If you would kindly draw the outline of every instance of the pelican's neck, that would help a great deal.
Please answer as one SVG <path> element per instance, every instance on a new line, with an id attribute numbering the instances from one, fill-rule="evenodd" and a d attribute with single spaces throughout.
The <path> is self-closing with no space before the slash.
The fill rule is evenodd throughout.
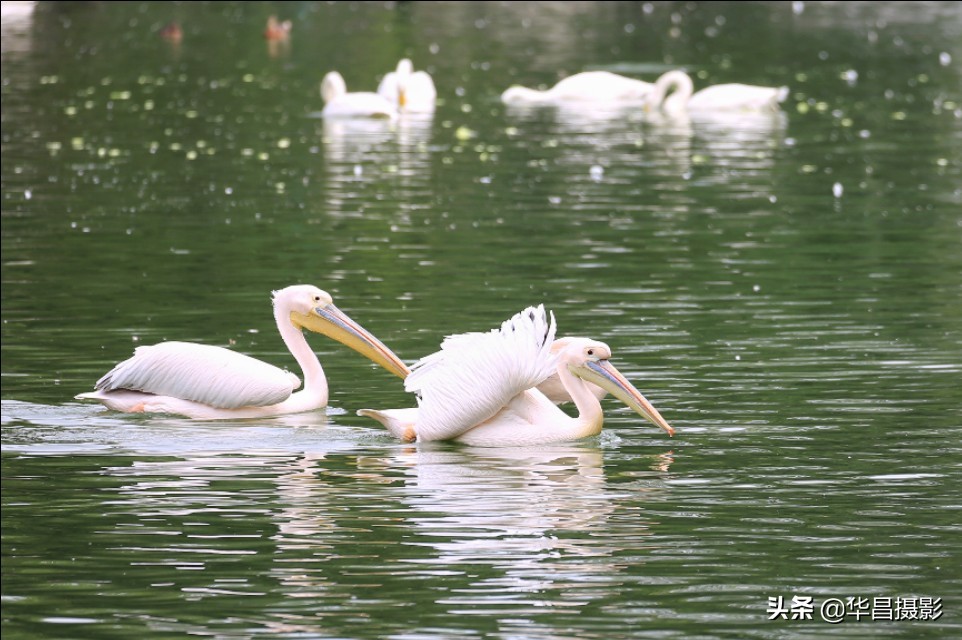
<path id="1" fill-rule="evenodd" d="M 672 70 L 661 75 L 656 81 L 650 99 L 654 108 L 660 108 L 667 112 L 675 112 L 684 110 L 693 92 L 693 84 L 691 79 L 685 72 L 678 70 Z"/>
<path id="2" fill-rule="evenodd" d="M 601 432 L 603 421 L 603 413 L 599 400 L 591 391 L 585 381 L 573 374 L 564 362 L 559 362 L 557 373 L 562 384 L 572 399 L 578 411 L 578 416 L 575 420 L 578 438 L 596 435 Z"/>
<path id="3" fill-rule="evenodd" d="M 304 379 L 304 388 L 291 396 L 308 399 L 314 408 L 326 405 L 328 397 L 328 386 L 323 369 L 316 355 L 308 343 L 301 329 L 293 324 L 290 317 L 290 311 L 278 305 L 275 309 L 275 319 L 280 334 L 285 344 L 300 366 Z"/>

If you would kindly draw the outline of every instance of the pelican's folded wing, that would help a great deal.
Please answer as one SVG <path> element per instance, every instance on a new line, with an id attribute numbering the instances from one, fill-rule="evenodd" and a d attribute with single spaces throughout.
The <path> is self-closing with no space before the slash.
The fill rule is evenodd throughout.
<path id="1" fill-rule="evenodd" d="M 223 409 L 231 409 L 249 406 L 269 406 L 286 400 L 300 384 L 298 377 L 272 365 L 224 348 L 198 344 L 172 341 L 149 346 L 138 347 L 131 358 L 120 363 L 100 379 L 95 386 L 97 391 L 132 390 L 188 400 Z"/>
<path id="2" fill-rule="evenodd" d="M 442 440 L 454 438 L 493 416 L 518 394 L 539 384 L 555 370 L 556 358 L 551 352 L 556 330 L 555 317 L 540 306 L 528 308 L 504 322 L 500 328 L 486 333 L 468 333 L 451 336 L 444 340 L 439 351 L 422 359 L 412 367 L 412 372 L 405 382 L 406 390 L 419 394 L 419 409 L 417 431 L 419 440 Z"/>

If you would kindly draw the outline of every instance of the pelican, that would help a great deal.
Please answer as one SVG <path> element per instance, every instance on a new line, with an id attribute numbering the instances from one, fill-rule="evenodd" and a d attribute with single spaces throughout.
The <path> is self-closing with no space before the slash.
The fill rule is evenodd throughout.
<path id="1" fill-rule="evenodd" d="M 659 108 L 669 113 L 681 113 L 687 111 L 715 112 L 720 111 L 731 112 L 735 111 L 754 112 L 777 111 L 779 103 L 785 100 L 789 91 L 787 87 L 766 87 L 734 83 L 710 86 L 693 94 L 693 81 L 684 71 L 673 70 L 665 73 L 656 80 L 654 88 L 648 97 L 648 108 Z"/>
<path id="2" fill-rule="evenodd" d="M 413 65 L 410 59 L 405 58 L 399 61 L 395 71 L 387 73 L 378 86 L 377 93 L 385 98 L 397 107 L 401 113 L 429 113 L 434 111 L 437 93 L 431 76 L 425 71 L 413 72 Z"/>
<path id="3" fill-rule="evenodd" d="M 305 384 L 303 390 L 293 393 L 301 384 L 297 376 L 274 366 L 228 349 L 200 344 L 172 341 L 137 348 L 131 358 L 119 364 L 97 381 L 94 392 L 80 394 L 75 398 L 96 400 L 113 410 L 131 413 L 170 413 L 197 419 L 236 419 L 269 416 L 307 411 L 327 406 L 328 385 L 321 365 L 301 330 L 307 329 L 338 340 L 400 377 L 405 378 L 411 372 L 393 352 L 334 305 L 330 294 L 312 285 L 293 285 L 273 293 L 274 317 L 282 339 L 302 369 Z"/>
<path id="4" fill-rule="evenodd" d="M 398 115 L 397 107 L 384 97 L 376 93 L 370 92 L 356 92 L 348 93 L 344 79 L 338 71 L 331 71 L 326 74 L 322 80 L 320 92 L 325 104 L 322 114 L 325 118 L 382 118 L 395 119 Z"/>
<path id="5" fill-rule="evenodd" d="M 419 407 L 391 410 L 359 409 L 358 415 L 370 417 L 382 423 L 391 433 L 405 441 L 453 440 L 473 446 L 516 446 L 549 444 L 576 440 L 601 433 L 603 414 L 599 400 L 589 387 L 590 382 L 610 393 L 672 436 L 674 431 L 654 407 L 610 362 L 611 350 L 606 344 L 587 338 L 568 337 L 555 340 L 555 318 L 540 305 L 525 309 L 491 332 L 459 334 L 445 339 L 439 351 L 420 360 L 405 381 L 405 390 L 419 394 Z M 555 373 L 579 412 L 577 417 L 570 417 L 536 387 Z"/>
<path id="6" fill-rule="evenodd" d="M 541 91 L 515 85 L 504 91 L 501 96 L 502 103 L 510 104 L 550 104 L 574 102 L 643 102 L 655 86 L 651 83 L 626 77 L 606 71 L 589 71 L 576 74 L 565 78 L 548 90 Z"/>

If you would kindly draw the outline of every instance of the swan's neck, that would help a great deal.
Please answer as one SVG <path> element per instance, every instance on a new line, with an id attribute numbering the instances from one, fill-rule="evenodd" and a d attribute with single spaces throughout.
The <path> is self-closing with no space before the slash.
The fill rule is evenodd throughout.
<path id="1" fill-rule="evenodd" d="M 673 70 L 665 73 L 656 80 L 654 89 L 650 97 L 653 108 L 659 108 L 669 112 L 684 110 L 693 93 L 693 84 L 691 79 L 684 71 Z"/>
<path id="2" fill-rule="evenodd" d="M 326 104 L 337 98 L 347 93 L 346 84 L 342 76 L 337 71 L 332 71 L 325 75 L 321 85 L 321 96 Z"/>
<path id="3" fill-rule="evenodd" d="M 583 380 L 571 373 L 566 364 L 562 362 L 558 365 L 557 373 L 562 384 L 572 399 L 578 412 L 574 427 L 577 432 L 576 436 L 580 438 L 595 435 L 601 432 L 603 421 L 603 413 L 599 400 L 591 391 Z"/>
<path id="4" fill-rule="evenodd" d="M 512 86 L 502 94 L 502 99 L 505 103 L 512 104 L 527 104 L 541 102 L 550 98 L 550 91 L 541 91 L 519 86 Z"/>
<path id="5" fill-rule="evenodd" d="M 317 407 L 326 405 L 328 397 L 328 386 L 323 369 L 316 355 L 308 343 L 301 329 L 294 325 L 287 310 L 278 307 L 275 311 L 275 318 L 279 332 L 285 344 L 300 366 L 304 380 L 304 388 L 291 396 L 309 400 Z"/>

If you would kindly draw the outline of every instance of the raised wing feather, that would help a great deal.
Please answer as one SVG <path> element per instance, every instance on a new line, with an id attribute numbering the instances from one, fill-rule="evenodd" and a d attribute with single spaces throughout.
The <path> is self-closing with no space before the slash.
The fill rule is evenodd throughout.
<path id="1" fill-rule="evenodd" d="M 554 371 L 557 359 L 550 352 L 556 329 L 554 316 L 541 306 L 528 308 L 504 322 L 500 328 L 486 333 L 470 333 L 451 336 L 444 340 L 439 351 L 424 358 L 412 367 L 412 372 L 405 381 L 405 389 L 419 394 L 418 438 L 422 440 L 438 440 L 454 438 L 496 414 L 516 395 L 537 385 Z"/>
<path id="2" fill-rule="evenodd" d="M 124 389 L 189 400 L 218 408 L 231 409 L 249 406 L 269 406 L 286 400 L 301 383 L 296 376 L 282 369 L 228 349 L 191 343 L 171 341 L 149 346 L 138 347 L 131 358 L 118 364 L 95 384 L 95 389 L 105 391 Z"/>

